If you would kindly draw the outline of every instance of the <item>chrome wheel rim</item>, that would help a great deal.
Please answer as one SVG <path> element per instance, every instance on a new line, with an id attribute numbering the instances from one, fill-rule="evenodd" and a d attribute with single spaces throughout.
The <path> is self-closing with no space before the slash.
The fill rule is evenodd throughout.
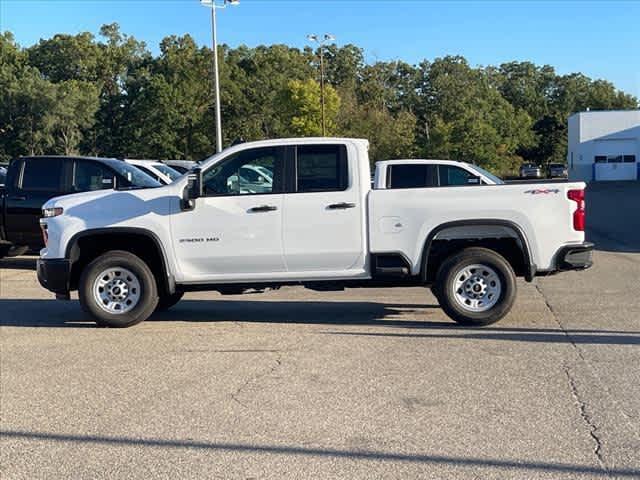
<path id="1" fill-rule="evenodd" d="M 104 270 L 101 274 L 97 276 L 93 286 L 93 290 L 94 300 L 101 309 L 110 314 L 120 315 L 129 312 L 139 303 L 141 294 L 140 282 L 136 275 L 127 269 L 119 267 L 115 267 Z"/>
<path id="2" fill-rule="evenodd" d="M 486 265 L 480 264 L 472 264 L 464 267 L 457 271 L 454 277 L 452 288 L 453 297 L 458 305 L 465 310 L 472 312 L 485 312 L 495 306 L 501 296 L 502 286 L 500 279 L 496 271 Z"/>

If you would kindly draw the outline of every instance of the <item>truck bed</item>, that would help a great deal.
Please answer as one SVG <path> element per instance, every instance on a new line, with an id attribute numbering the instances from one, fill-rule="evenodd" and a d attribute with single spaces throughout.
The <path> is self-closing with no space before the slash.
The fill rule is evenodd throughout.
<path id="1" fill-rule="evenodd" d="M 583 242 L 583 233 L 573 229 L 572 216 L 577 204 L 568 198 L 567 191 L 574 189 L 585 189 L 585 184 L 580 182 L 554 181 L 500 184 L 499 185 L 435 188 L 397 189 L 373 189 L 368 196 L 370 247 L 371 253 L 402 253 L 410 265 L 413 275 L 420 271 L 422 251 L 427 238 L 444 225 L 458 228 L 457 235 L 465 235 L 459 228 L 486 221 L 498 225 L 511 225 L 522 233 L 538 270 L 543 271 L 552 268 L 555 254 L 563 245 Z"/>

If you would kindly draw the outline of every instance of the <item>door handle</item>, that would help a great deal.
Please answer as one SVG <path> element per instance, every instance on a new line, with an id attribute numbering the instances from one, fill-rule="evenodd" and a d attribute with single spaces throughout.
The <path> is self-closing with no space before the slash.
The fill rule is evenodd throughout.
<path id="1" fill-rule="evenodd" d="M 258 212 L 266 212 L 278 210 L 276 206 L 267 205 L 263 205 L 261 206 L 253 207 L 249 209 L 249 212 L 257 213 Z"/>
<path id="2" fill-rule="evenodd" d="M 328 209 L 336 210 L 337 209 L 344 209 L 353 208 L 356 206 L 355 203 L 352 203 L 342 202 L 340 203 L 332 204 L 328 205 Z"/>

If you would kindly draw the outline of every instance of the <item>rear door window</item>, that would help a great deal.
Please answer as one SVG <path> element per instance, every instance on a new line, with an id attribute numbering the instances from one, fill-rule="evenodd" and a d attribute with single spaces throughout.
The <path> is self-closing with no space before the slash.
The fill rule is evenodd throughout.
<path id="1" fill-rule="evenodd" d="M 39 191 L 56 193 L 65 191 L 64 178 L 64 174 L 65 160 L 61 158 L 28 158 L 24 160 L 21 184 L 21 189 L 27 191 Z"/>
<path id="2" fill-rule="evenodd" d="M 394 189 L 423 188 L 434 187 L 438 185 L 437 180 L 437 173 L 435 165 L 425 164 L 405 164 L 401 165 L 390 165 L 387 176 L 387 188 Z"/>
<path id="3" fill-rule="evenodd" d="M 346 147 L 342 145 L 303 145 L 297 147 L 296 168 L 296 192 L 312 192 L 343 191 L 348 188 L 348 168 Z"/>

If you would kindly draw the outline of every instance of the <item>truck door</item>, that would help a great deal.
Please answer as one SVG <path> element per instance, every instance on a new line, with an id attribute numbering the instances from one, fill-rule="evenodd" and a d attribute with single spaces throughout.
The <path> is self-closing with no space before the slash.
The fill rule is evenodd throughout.
<path id="1" fill-rule="evenodd" d="M 293 181 L 290 188 L 294 192 L 285 194 L 284 203 L 283 231 L 285 259 L 288 272 L 322 272 L 317 276 L 323 276 L 323 271 L 329 276 L 337 276 L 361 273 L 364 269 L 366 250 L 363 235 L 364 213 L 359 186 L 357 164 L 348 161 L 347 148 L 344 144 L 298 145 L 291 160 Z"/>
<path id="2" fill-rule="evenodd" d="M 208 281 L 240 279 L 258 279 L 271 273 L 285 271 L 282 242 L 284 147 L 263 147 L 250 149 L 234 153 L 203 171 L 203 196 L 196 200 L 195 208 L 191 211 L 180 212 L 171 216 L 171 220 L 174 248 L 177 260 L 185 281 Z M 245 178 L 242 171 L 259 167 L 273 172 L 272 182 L 262 182 L 259 189 Z"/>
<path id="3" fill-rule="evenodd" d="M 49 157 L 39 157 L 37 158 L 25 158 L 12 163 L 11 168 L 15 168 L 11 176 L 11 185 L 7 185 L 6 206 L 6 228 L 8 239 L 16 245 L 27 245 L 33 248 L 41 248 L 43 244 L 39 223 L 43 204 L 49 199 L 66 193 L 67 187 L 66 176 L 68 162 L 63 158 Z"/>

